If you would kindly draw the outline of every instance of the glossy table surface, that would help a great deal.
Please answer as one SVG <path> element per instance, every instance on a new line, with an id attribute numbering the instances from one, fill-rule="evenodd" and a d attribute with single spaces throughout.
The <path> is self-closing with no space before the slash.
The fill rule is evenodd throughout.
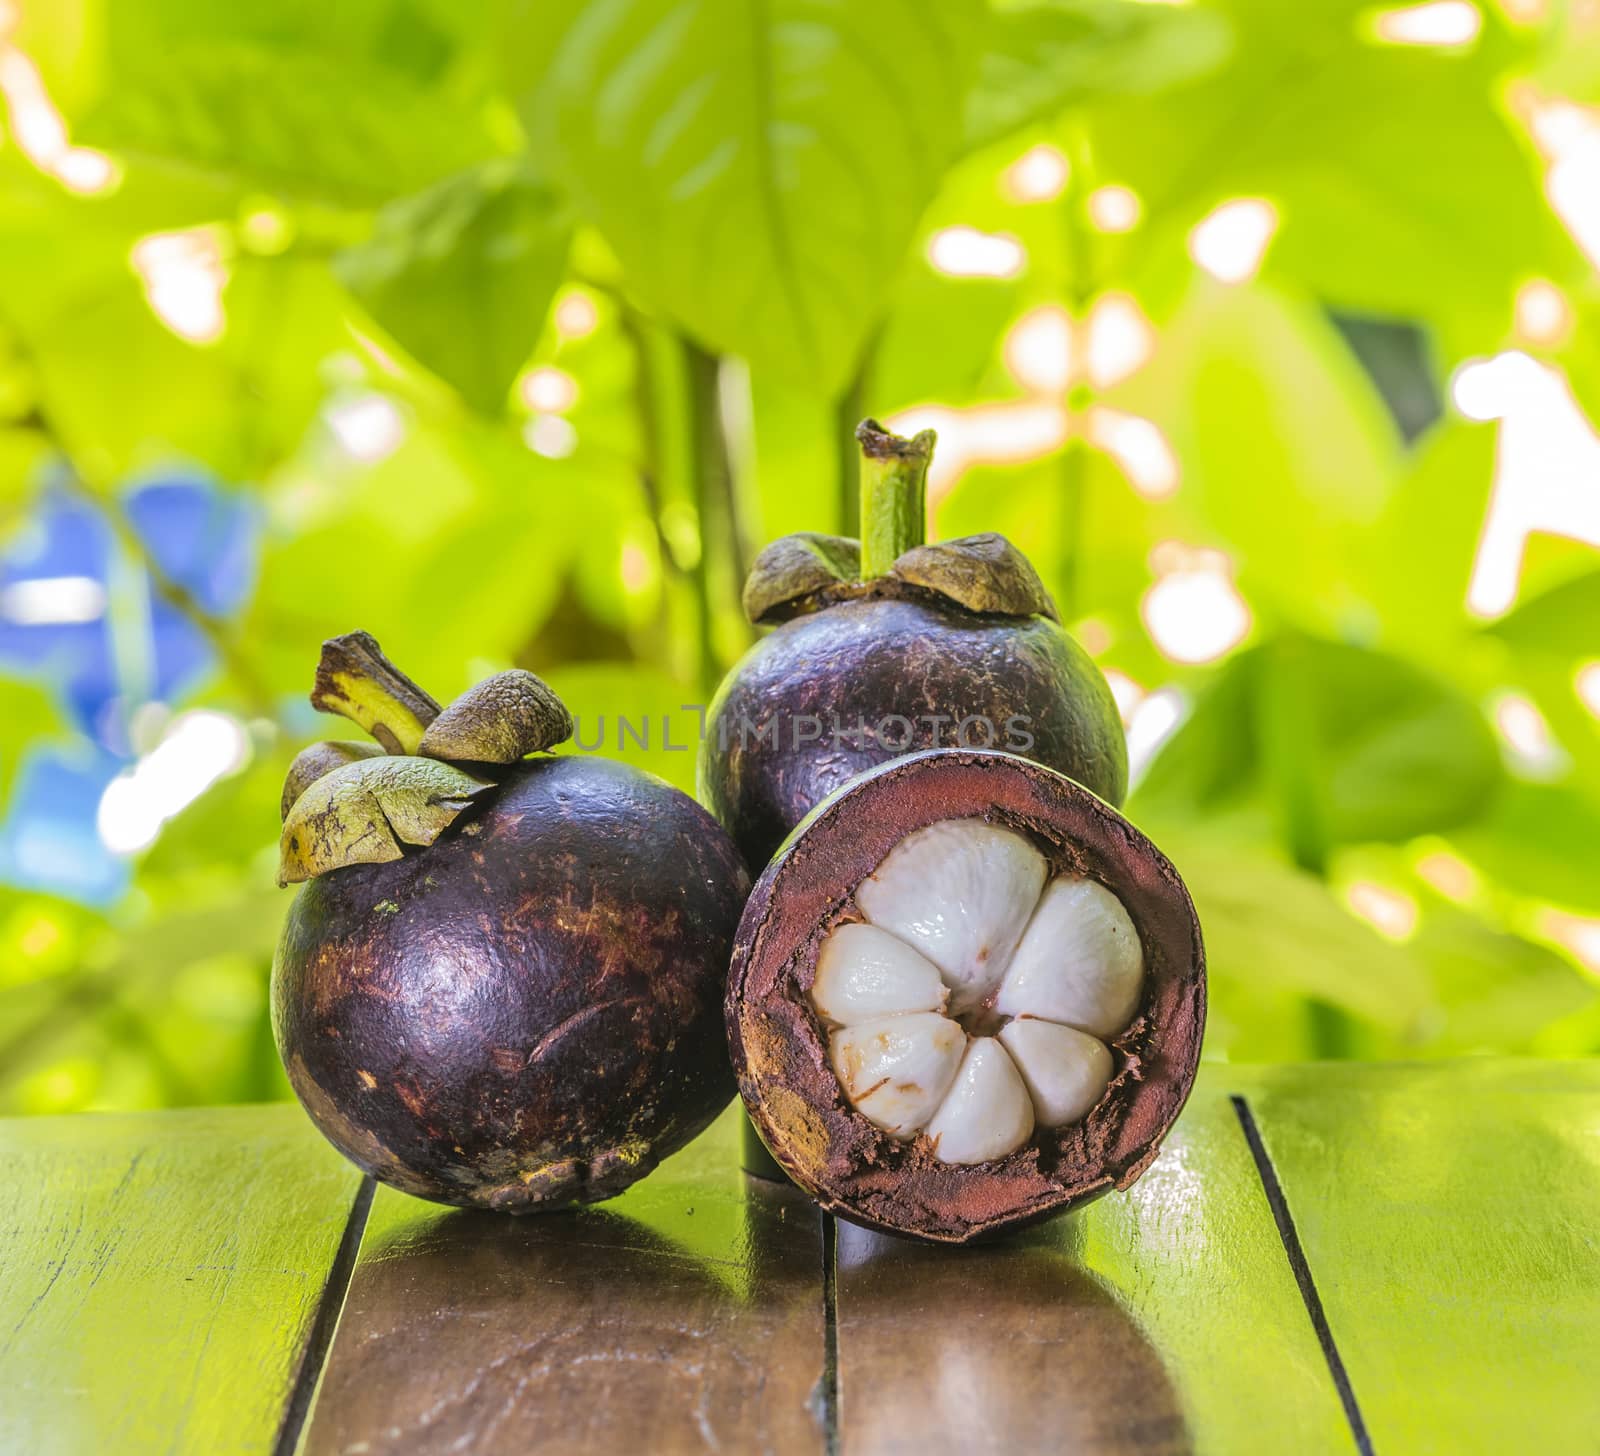
<path id="1" fill-rule="evenodd" d="M 1007 1242 L 974 1250 L 924 1248 L 833 1222 L 795 1191 L 741 1173 L 737 1111 L 619 1200 L 580 1212 L 522 1221 L 444 1210 L 371 1185 L 325 1146 L 293 1105 L 0 1122 L 0 1450 L 40 1453 L 725 1452 L 1600 1452 L 1600 1063 L 1477 1062 L 1410 1066 L 1209 1067 L 1160 1158 L 1135 1188 Z"/>

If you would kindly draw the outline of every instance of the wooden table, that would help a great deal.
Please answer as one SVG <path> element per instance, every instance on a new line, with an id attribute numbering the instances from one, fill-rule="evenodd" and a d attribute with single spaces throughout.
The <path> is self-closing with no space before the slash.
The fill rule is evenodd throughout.
<path id="1" fill-rule="evenodd" d="M 293 1105 L 0 1122 L 0 1449 L 24 1453 L 313 1453 L 602 1451 L 955 1452 L 1600 1452 L 1600 1063 L 1489 1062 L 1418 1066 L 1210 1067 L 1158 1162 L 1135 1189 L 1002 1245 L 967 1251 L 922 1248 L 823 1219 L 799 1193 L 740 1173 L 737 1113 L 613 1204 L 530 1221 L 452 1212 L 374 1186 L 332 1154 Z"/>

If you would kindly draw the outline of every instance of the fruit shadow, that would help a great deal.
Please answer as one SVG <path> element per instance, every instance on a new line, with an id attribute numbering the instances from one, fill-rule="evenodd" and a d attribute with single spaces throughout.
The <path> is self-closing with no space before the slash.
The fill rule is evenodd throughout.
<path id="1" fill-rule="evenodd" d="M 851 1446 L 865 1450 L 1048 1450 L 1071 1453 L 1136 1451 L 1185 1456 L 1195 1448 L 1177 1385 L 1160 1351 L 1128 1307 L 1083 1262 L 1080 1220 L 1070 1215 L 1051 1224 L 971 1247 L 928 1246 L 838 1222 L 836 1286 L 840 1419 Z"/>
<path id="2" fill-rule="evenodd" d="M 394 1196 L 375 1210 L 309 1425 L 301 1456 L 361 1449 L 375 1456 L 385 1452 L 697 1449 L 720 1442 L 736 1449 L 753 1430 L 765 1443 L 786 1417 L 777 1405 L 785 1367 L 797 1371 L 791 1405 L 804 1420 L 803 1397 L 821 1371 L 820 1219 L 787 1189 L 748 1193 L 734 1181 L 722 1187 L 670 1185 L 650 1198 L 640 1186 L 614 1205 L 532 1217 L 449 1211 Z"/>

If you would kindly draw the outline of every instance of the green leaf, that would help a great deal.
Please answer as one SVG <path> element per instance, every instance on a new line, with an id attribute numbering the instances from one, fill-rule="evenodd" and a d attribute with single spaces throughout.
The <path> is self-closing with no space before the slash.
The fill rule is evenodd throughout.
<path id="1" fill-rule="evenodd" d="M 1426 977 L 1404 950 L 1381 939 L 1371 929 L 1346 911 L 1321 882 L 1245 845 L 1199 831 L 1161 831 L 1160 846 L 1178 864 L 1197 907 L 1207 947 L 1208 966 L 1219 981 L 1219 1009 L 1226 1018 L 1229 997 L 1250 998 L 1265 991 L 1288 992 L 1324 1001 L 1400 1035 L 1418 1030 L 1431 999 Z"/>
<path id="2" fill-rule="evenodd" d="M 966 100 L 967 146 L 979 148 L 1070 106 L 1112 96 L 1148 96 L 1213 71 L 1224 62 L 1233 44 L 1228 20 L 1213 10 L 1153 6 L 1122 0 L 1037 0 L 1003 7 L 991 22 L 977 80 Z"/>
<path id="3" fill-rule="evenodd" d="M 1600 876 L 1595 872 L 1594 855 L 1600 840 L 1600 804 L 1573 786 L 1537 784 L 1513 780 L 1506 785 L 1489 816 L 1450 835 L 1455 848 L 1498 886 L 1518 894 L 1560 905 L 1580 913 L 1600 913 Z"/>
<path id="4" fill-rule="evenodd" d="M 1426 968 L 1435 989 L 1435 998 L 1442 1011 L 1442 1025 L 1429 1042 L 1429 1050 L 1452 1053 L 1525 1052 L 1535 1036 L 1550 1024 L 1594 1004 L 1597 995 L 1568 961 L 1545 947 L 1491 927 L 1470 914 L 1450 907 L 1431 908 L 1424 916 L 1418 932 L 1405 949 Z"/>
<path id="5" fill-rule="evenodd" d="M 496 160 L 451 177 L 419 195 L 389 204 L 379 214 L 370 240 L 339 255 L 335 265 L 340 278 L 382 327 L 423 364 L 456 388 L 470 405 L 488 415 L 502 412 L 511 382 L 537 342 L 551 297 L 562 276 L 571 234 L 570 214 L 551 186 L 518 162 Z"/>
<path id="6" fill-rule="evenodd" d="M 741 0 L 602 0 L 573 17 L 515 80 L 533 144 L 616 252 L 637 291 L 712 349 L 736 353 L 830 394 L 851 376 L 858 352 L 883 310 L 917 223 L 960 141 L 960 103 L 975 63 L 983 7 L 975 0 L 946 0 L 935 6 L 900 0 L 865 7 L 842 0 L 776 0 L 758 7 Z"/>
<path id="7" fill-rule="evenodd" d="M 1484 628 L 1487 633 L 1502 640 L 1518 654 L 1529 653 L 1563 657 L 1568 660 L 1600 657 L 1600 568 L 1562 582 L 1517 605 L 1513 610 Z"/>
<path id="8" fill-rule="evenodd" d="M 1325 314 L 1308 300 L 1262 286 L 1235 289 L 1200 276 L 1164 333 L 1152 362 L 1107 395 L 1110 403 L 1152 420 L 1165 431 L 1181 462 L 1182 487 L 1162 508 L 1171 534 L 1186 540 L 1229 545 L 1237 555 L 1241 588 L 1251 601 L 1266 597 L 1307 625 L 1331 626 L 1329 606 L 1350 589 L 1361 562 L 1355 548 L 1384 510 L 1402 461 L 1399 437 L 1378 394 Z"/>
<path id="9" fill-rule="evenodd" d="M 438 178 L 508 149 L 492 122 L 487 63 L 473 57 L 471 43 L 482 18 L 480 7 L 462 6 L 457 17 L 411 0 L 354 0 L 336 5 L 252 1 L 216 8 L 179 0 L 146 0 L 137 14 L 108 6 L 99 84 L 74 121 L 74 138 L 124 153 L 218 171 L 247 185 L 356 207 L 421 188 Z"/>
<path id="10" fill-rule="evenodd" d="M 1457 50 L 1373 43 L 1360 2 L 1287 6 L 1252 0 L 1220 0 L 1239 44 L 1226 65 L 1181 90 L 1146 98 L 1110 98 L 1092 108 L 1090 141 L 1100 175 L 1130 185 L 1145 202 L 1147 226 L 1188 229 L 1220 201 L 1239 196 L 1264 196 L 1276 205 L 1282 226 L 1267 255 L 1267 269 L 1295 279 L 1329 303 L 1359 311 L 1447 319 L 1493 348 L 1506 325 L 1511 294 L 1522 276 L 1567 277 L 1579 260 L 1541 194 L 1535 158 L 1510 125 L 1499 100 L 1507 71 L 1526 68 L 1530 48 L 1484 6 L 1484 31 L 1474 46 Z"/>
<path id="11" fill-rule="evenodd" d="M 1305 832 L 1326 846 L 1367 841 L 1398 841 L 1468 823 L 1485 812 L 1504 779 L 1497 744 L 1481 713 L 1469 699 L 1402 659 L 1351 645 L 1296 637 L 1278 639 L 1241 654 L 1225 666 L 1151 767 L 1134 799 L 1138 814 L 1193 819 L 1239 810 L 1259 802 L 1290 818 L 1285 834 L 1298 848 Z"/>

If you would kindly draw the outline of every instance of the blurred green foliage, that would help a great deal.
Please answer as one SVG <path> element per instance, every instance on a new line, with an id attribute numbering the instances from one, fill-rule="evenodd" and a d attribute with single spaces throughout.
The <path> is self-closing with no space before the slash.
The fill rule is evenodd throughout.
<path id="1" fill-rule="evenodd" d="M 319 639 L 360 624 L 441 699 L 510 662 L 548 675 L 580 717 L 580 738 L 618 752 L 618 716 L 658 728 L 623 754 L 691 788 L 693 735 L 694 709 L 751 637 L 736 606 L 743 570 L 762 541 L 792 529 L 851 529 L 850 430 L 858 416 L 937 406 L 964 469 L 939 491 L 938 532 L 1004 531 L 1030 554 L 1099 662 L 1120 676 L 1141 754 L 1163 715 L 1178 720 L 1129 804 L 1192 882 L 1213 954 L 1212 1055 L 1242 1059 L 1600 1051 L 1593 917 L 1600 914 L 1600 727 L 1576 675 L 1600 653 L 1600 565 L 1592 549 L 1547 532 L 1529 543 L 1516 608 L 1487 622 L 1465 606 L 1494 476 L 1496 427 L 1447 411 L 1416 434 L 1404 388 L 1356 357 L 1349 320 L 1393 319 L 1424 362 L 1390 361 L 1426 403 L 1464 361 L 1520 346 L 1565 369 L 1593 409 L 1600 285 L 1546 197 L 1522 97 L 1600 101 L 1600 47 L 1581 7 L 1464 5 L 1481 29 L 1451 46 L 1376 44 L 1370 7 L 1336 0 L 1150 6 L 1118 0 L 772 0 L 342 0 L 25 1 L 1 62 L 9 113 L 0 173 L 0 532 L 25 535 L 51 482 L 104 513 L 135 576 L 152 554 L 124 517 L 128 486 L 172 466 L 201 467 L 256 513 L 261 565 L 242 613 L 211 613 L 157 568 L 149 589 L 192 619 L 214 667 L 168 708 L 212 707 L 248 725 L 250 758 L 169 819 L 114 902 L 92 908 L 31 889 L 0 889 L 0 1109 L 22 1112 L 283 1096 L 266 1014 L 266 976 L 285 897 L 271 887 L 280 779 L 292 754 L 319 731 L 303 701 Z M 1108 297 L 1154 329 L 1149 359 L 1042 384 L 1007 353 L 1018 320 L 1055 306 L 1081 326 Z M 1254 277 L 1224 284 L 1194 264 L 1187 239 L 1213 208 L 1238 197 L 1270 200 L 1278 225 Z M 1176 652 L 1151 629 L 1154 588 L 1189 572 L 1249 611 L 1219 651 Z M 82 740 L 37 676 L 4 684 L 0 794 L 33 744 Z M 1172 451 L 1178 488 L 1153 488 L 1092 433 L 1107 408 L 1154 423 Z M 973 277 L 929 264 L 930 237 L 971 228 L 1021 262 Z M 1574 316 L 1536 341 L 1519 334 L 1514 301 L 1532 279 L 1555 285 Z M 132 760 L 162 729 L 128 679 L 115 705 Z M 142 240 L 175 233 L 185 262 L 164 283 Z M 63 117 L 71 143 L 41 132 L 30 67 Z M 1136 194 L 1137 223 L 1106 230 L 1105 186 Z M 1030 154 L 1062 180 L 1018 192 L 1010 168 Z M 103 630 L 125 645 L 139 625 L 113 589 Z M 1042 417 L 1070 436 L 1004 449 Z"/>

